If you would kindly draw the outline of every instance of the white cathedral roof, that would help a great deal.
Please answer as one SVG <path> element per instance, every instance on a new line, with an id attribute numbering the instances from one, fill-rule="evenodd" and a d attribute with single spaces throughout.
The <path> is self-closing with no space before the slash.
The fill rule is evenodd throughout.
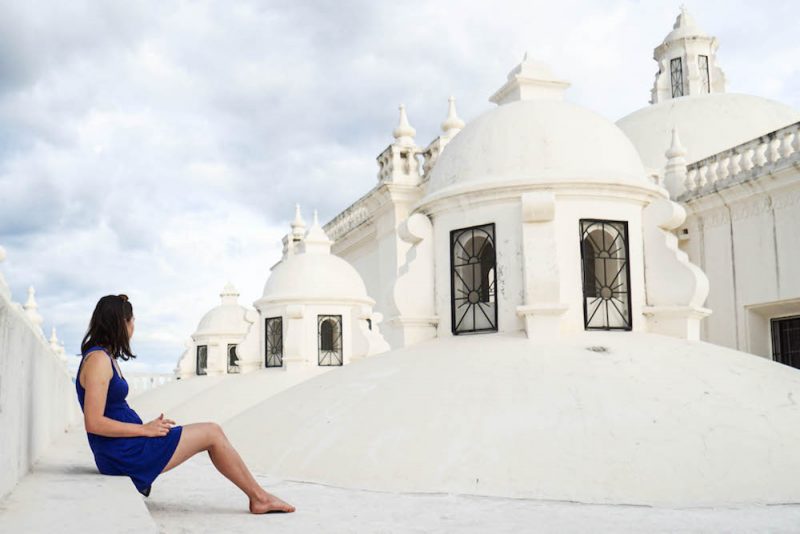
<path id="1" fill-rule="evenodd" d="M 587 109 L 561 100 L 569 83 L 556 78 L 550 69 L 541 63 L 529 59 L 527 53 L 522 62 L 509 73 L 507 82 L 489 99 L 499 105 L 467 125 L 448 145 L 431 172 L 427 195 L 445 196 L 462 191 L 519 185 L 580 182 L 617 183 L 651 188 L 637 151 L 628 138 L 614 123 Z"/>
<path id="2" fill-rule="evenodd" d="M 432 171 L 427 191 L 428 195 L 444 190 L 489 188 L 518 183 L 543 183 L 580 181 L 624 183 L 647 186 L 646 174 L 636 150 L 624 133 L 610 121 L 591 111 L 568 102 L 545 98 L 505 103 L 467 124 L 443 152 Z"/>
<path id="3" fill-rule="evenodd" d="M 629 137 L 638 151 L 645 166 L 650 169 L 661 170 L 666 163 L 665 151 L 670 145 L 672 128 L 677 128 L 681 141 L 687 151 L 686 162 L 692 163 L 790 124 L 800 121 L 800 112 L 784 104 L 764 98 L 750 95 L 730 93 L 714 93 L 705 95 L 679 97 L 645 107 L 620 119 L 617 124 Z"/>
<path id="4" fill-rule="evenodd" d="M 239 293 L 232 284 L 228 283 L 223 289 L 220 295 L 222 303 L 206 313 L 200 321 L 196 331 L 192 336 L 221 334 L 230 335 L 245 335 L 248 331 L 251 322 L 247 320 L 246 316 L 248 310 L 237 302 Z"/>
<path id="5" fill-rule="evenodd" d="M 330 253 L 331 242 L 319 223 L 315 211 L 313 224 L 306 233 L 303 242 L 298 245 L 299 250 L 288 255 L 274 267 L 265 285 L 262 298 L 257 301 L 256 305 L 279 301 L 295 301 L 299 302 L 320 301 L 359 302 L 373 304 L 374 300 L 369 297 L 363 280 L 357 270 L 346 261 Z"/>

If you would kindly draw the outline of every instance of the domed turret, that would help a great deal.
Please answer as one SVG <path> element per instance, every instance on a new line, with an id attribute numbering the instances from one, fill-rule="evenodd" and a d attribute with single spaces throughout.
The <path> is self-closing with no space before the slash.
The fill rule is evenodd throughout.
<path id="1" fill-rule="evenodd" d="M 262 297 L 254 303 L 261 317 L 259 324 L 264 330 L 261 340 L 261 351 L 266 367 L 283 367 L 288 361 L 310 365 L 336 366 L 345 364 L 352 359 L 387 350 L 388 346 L 376 328 L 382 317 L 371 310 L 375 301 L 368 296 L 364 282 L 354 267 L 330 252 L 332 242 L 320 225 L 315 211 L 312 225 L 306 233 L 298 250 L 275 265 L 265 285 Z"/>

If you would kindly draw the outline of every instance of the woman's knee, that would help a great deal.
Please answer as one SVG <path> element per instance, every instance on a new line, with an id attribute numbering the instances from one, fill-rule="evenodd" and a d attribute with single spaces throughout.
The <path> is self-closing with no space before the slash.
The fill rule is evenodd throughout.
<path id="1" fill-rule="evenodd" d="M 206 423 L 209 440 L 212 445 L 221 441 L 225 439 L 225 435 L 223 429 L 219 424 L 214 422 L 209 422 L 211 423 Z"/>

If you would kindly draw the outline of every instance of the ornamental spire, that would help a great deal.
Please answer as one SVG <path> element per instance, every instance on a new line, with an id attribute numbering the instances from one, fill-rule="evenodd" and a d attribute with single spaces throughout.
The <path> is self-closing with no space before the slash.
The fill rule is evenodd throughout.
<path id="1" fill-rule="evenodd" d="M 313 216 L 313 222 L 303 240 L 304 252 L 307 253 L 328 254 L 333 243 L 319 223 L 317 211 L 314 209 Z"/>
<path id="2" fill-rule="evenodd" d="M 683 147 L 680 141 L 677 128 L 673 128 L 670 146 L 665 153 L 667 160 L 664 176 L 664 185 L 673 200 L 678 198 L 682 193 L 686 191 L 687 169 L 685 157 L 688 151 Z"/>
<path id="3" fill-rule="evenodd" d="M 405 106 L 402 103 L 399 107 L 399 124 L 393 131 L 393 135 L 396 140 L 396 144 L 407 146 L 414 146 L 414 138 L 416 134 L 416 130 L 410 125 L 406 112 Z"/>
<path id="4" fill-rule="evenodd" d="M 458 117 L 456 109 L 455 99 L 452 95 L 448 99 L 448 115 L 444 122 L 440 125 L 444 133 L 444 137 L 451 138 L 464 128 L 465 124 L 462 119 Z"/>
<path id="5" fill-rule="evenodd" d="M 33 286 L 28 287 L 28 297 L 26 302 L 23 307 L 26 314 L 33 324 L 41 330 L 41 325 L 43 322 L 43 318 L 38 312 L 38 305 L 35 299 L 35 290 Z"/>

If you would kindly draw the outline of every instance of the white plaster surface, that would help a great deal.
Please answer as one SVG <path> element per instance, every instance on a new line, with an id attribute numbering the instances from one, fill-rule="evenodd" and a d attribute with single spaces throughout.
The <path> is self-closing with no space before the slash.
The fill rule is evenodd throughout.
<path id="1" fill-rule="evenodd" d="M 673 129 L 678 128 L 683 146 L 687 149 L 686 162 L 692 163 L 800 120 L 800 112 L 784 104 L 760 97 L 750 95 L 730 93 L 711 93 L 713 94 L 688 96 L 672 99 L 640 109 L 620 119 L 617 124 L 629 137 L 638 151 L 644 166 L 650 169 L 661 170 L 667 162 L 665 153 L 670 144 Z"/>
<path id="2" fill-rule="evenodd" d="M 70 432 L 59 437 L 35 465 L 32 470 L 0 504 L 0 533 L 90 533 L 103 532 L 126 533 L 154 533 L 158 530 L 142 500 L 129 478 L 100 475 L 97 470 L 82 425 L 77 425 Z"/>
<path id="3" fill-rule="evenodd" d="M 644 506 L 618 506 L 482 497 L 448 494 L 401 494 L 350 490 L 320 485 L 295 483 L 264 477 L 256 477 L 268 490 L 293 503 L 299 509 L 294 514 L 254 516 L 245 512 L 246 503 L 241 494 L 226 480 L 216 473 L 206 457 L 197 457 L 159 480 L 146 504 L 161 533 L 240 533 L 259 532 L 282 533 L 459 533 L 513 533 L 526 532 L 591 533 L 742 532 L 796 532 L 800 519 L 800 506 L 752 506 L 737 508 L 656 508 Z"/>
<path id="4" fill-rule="evenodd" d="M 369 358 L 308 381 L 271 398 L 228 421 L 225 427 L 246 460 L 259 472 L 283 478 L 354 488 L 399 492 L 442 492 L 601 503 L 654 504 L 670 506 L 800 502 L 800 458 L 794 453 L 800 436 L 800 371 L 747 354 L 704 343 L 636 332 L 576 334 L 568 339 L 532 343 L 520 333 L 443 338 Z M 587 347 L 605 347 L 604 353 Z"/>
<path id="5" fill-rule="evenodd" d="M 6 292 L 0 291 L 0 497 L 8 493 L 57 436 L 61 434 L 79 415 L 74 388 L 65 364 L 44 338 L 38 325 L 32 322 L 19 305 L 10 301 Z"/>

